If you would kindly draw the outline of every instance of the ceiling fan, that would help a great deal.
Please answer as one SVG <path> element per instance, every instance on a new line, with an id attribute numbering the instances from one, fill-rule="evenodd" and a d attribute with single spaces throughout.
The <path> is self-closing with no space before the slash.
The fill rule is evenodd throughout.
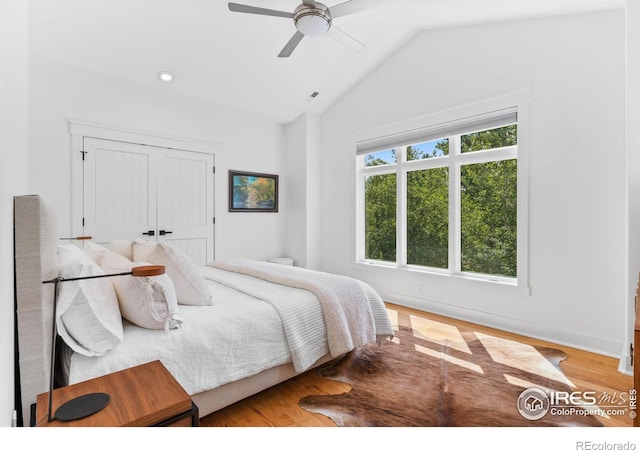
<path id="1" fill-rule="evenodd" d="M 297 46 L 305 36 L 320 36 L 336 30 L 341 36 L 337 39 L 344 43 L 346 39 L 348 45 L 355 48 L 364 48 L 363 44 L 333 25 L 333 19 L 368 9 L 363 0 L 349 0 L 329 8 L 322 3 L 311 0 L 305 0 L 292 12 L 281 11 L 229 2 L 228 6 L 230 11 L 254 14 L 289 18 L 293 20 L 297 30 L 278 55 L 278 57 L 289 57 Z"/>

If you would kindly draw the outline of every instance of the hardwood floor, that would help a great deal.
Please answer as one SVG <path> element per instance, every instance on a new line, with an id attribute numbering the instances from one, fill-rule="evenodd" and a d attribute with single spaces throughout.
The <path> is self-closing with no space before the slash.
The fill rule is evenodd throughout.
<path id="1" fill-rule="evenodd" d="M 299 399 L 308 395 L 321 394 L 339 394 L 350 390 L 350 386 L 344 383 L 325 379 L 310 371 L 205 417 L 201 419 L 200 425 L 206 427 L 332 427 L 336 425 L 325 416 L 306 411 L 298 406 Z M 574 391 L 595 391 L 598 395 L 605 393 L 611 396 L 627 393 L 633 386 L 633 377 L 619 373 L 617 359 L 513 334 L 391 304 L 386 305 L 394 325 L 411 326 L 417 317 L 454 326 L 461 326 L 496 337 L 513 340 L 526 344 L 557 348 L 562 350 L 569 356 L 559 364 L 565 375 L 575 386 Z M 616 417 L 600 417 L 601 422 L 607 427 L 632 427 L 632 420 L 628 414 Z M 616 401 L 618 396 L 610 400 Z"/>

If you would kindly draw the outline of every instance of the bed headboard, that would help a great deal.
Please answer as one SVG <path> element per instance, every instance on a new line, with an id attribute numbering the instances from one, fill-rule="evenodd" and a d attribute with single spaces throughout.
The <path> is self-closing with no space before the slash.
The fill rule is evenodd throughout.
<path id="1" fill-rule="evenodd" d="M 57 260 L 57 249 L 59 238 L 55 212 L 50 204 L 38 195 L 14 196 L 14 261 L 16 334 L 17 338 L 15 359 L 16 369 L 16 407 L 23 426 L 29 426 L 31 415 L 31 405 L 35 403 L 37 394 L 48 391 L 49 385 L 53 303 L 53 285 L 41 282 L 58 276 Z"/>

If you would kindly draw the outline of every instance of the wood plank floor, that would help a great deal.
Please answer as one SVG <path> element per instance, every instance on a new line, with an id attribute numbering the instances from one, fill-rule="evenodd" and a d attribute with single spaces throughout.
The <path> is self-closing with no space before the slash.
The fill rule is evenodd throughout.
<path id="1" fill-rule="evenodd" d="M 339 394 L 350 390 L 350 386 L 344 383 L 328 380 L 317 375 L 314 371 L 310 371 L 205 417 L 201 419 L 200 425 L 206 427 L 332 427 L 336 425 L 325 416 L 309 412 L 299 407 L 297 402 L 304 396 L 318 394 Z M 551 347 L 563 350 L 568 356 L 560 365 L 564 373 L 575 385 L 574 391 L 591 391 L 610 394 L 628 392 L 633 386 L 633 377 L 619 373 L 617 359 L 513 334 L 387 303 L 387 308 L 394 325 L 411 326 L 412 317 L 424 318 L 454 326 L 461 326 L 496 337 L 513 340 L 526 344 Z M 632 419 L 626 414 L 619 417 L 605 417 L 599 418 L 606 427 L 632 427 Z"/>

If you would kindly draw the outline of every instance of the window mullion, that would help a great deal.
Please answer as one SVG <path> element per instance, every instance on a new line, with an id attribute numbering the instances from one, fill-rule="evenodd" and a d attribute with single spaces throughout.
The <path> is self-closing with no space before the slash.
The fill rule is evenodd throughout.
<path id="1" fill-rule="evenodd" d="M 406 159 L 406 147 L 398 147 L 396 175 L 396 198 L 397 202 L 396 207 L 396 248 L 397 252 L 396 257 L 396 262 L 398 266 L 403 267 L 407 266 L 407 182 Z"/>
<path id="2" fill-rule="evenodd" d="M 449 271 L 453 274 L 459 274 L 461 271 L 461 234 L 460 189 L 460 166 L 459 161 L 461 153 L 461 140 L 459 135 L 449 137 L 449 151 L 450 155 L 449 170 Z"/>
<path id="3" fill-rule="evenodd" d="M 358 261 L 364 261 L 366 256 L 365 247 L 366 249 L 366 232 L 365 234 L 366 226 L 366 221 L 365 204 L 366 200 L 365 191 L 366 176 L 362 173 L 361 168 L 363 164 L 360 162 L 360 167 L 358 175 L 358 181 L 356 197 L 356 201 L 357 207 L 356 212 L 357 216 L 356 221 L 356 256 Z"/>

